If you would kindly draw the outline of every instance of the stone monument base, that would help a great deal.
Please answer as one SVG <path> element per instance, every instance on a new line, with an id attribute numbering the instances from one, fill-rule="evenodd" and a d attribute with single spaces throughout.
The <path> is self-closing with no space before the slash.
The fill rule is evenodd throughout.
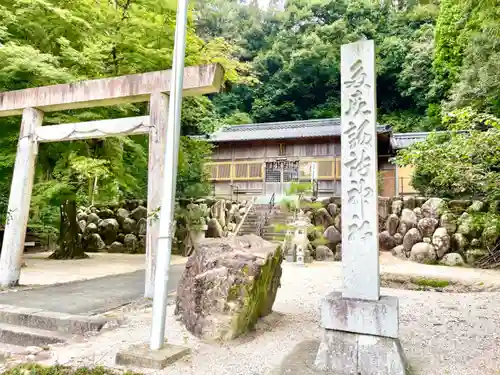
<path id="1" fill-rule="evenodd" d="M 345 353 L 333 353 L 327 350 L 326 352 L 320 352 L 324 343 L 317 340 L 308 340 L 298 343 L 294 348 L 273 371 L 271 375 L 360 375 L 382 375 L 402 374 L 409 375 L 409 370 L 406 369 L 399 373 L 397 368 L 393 368 L 382 366 L 376 363 L 370 363 L 370 367 L 367 372 L 361 372 L 365 368 L 360 368 L 356 365 L 349 363 L 347 359 L 343 362 L 340 360 Z M 342 366 L 347 366 L 334 369 L 319 369 L 316 363 L 320 354 L 325 356 L 326 363 L 331 359 Z M 349 335 L 343 332 L 339 332 L 338 339 L 334 334 L 329 338 L 339 340 L 339 348 L 348 339 Z M 396 342 L 399 340 L 391 339 L 386 339 L 389 341 L 393 340 Z M 357 337 L 362 335 L 354 334 Z"/>
<path id="2" fill-rule="evenodd" d="M 315 362 L 315 368 L 325 373 L 337 375 L 407 375 L 407 366 L 403 351 L 398 337 L 399 331 L 399 303 L 396 297 L 381 296 L 379 300 L 365 300 L 349 298 L 344 298 L 340 292 L 332 292 L 321 301 L 321 325 L 324 329 L 323 338 L 319 346 Z"/>
<path id="3" fill-rule="evenodd" d="M 399 339 L 338 331 L 329 330 L 325 330 L 323 339 L 319 345 L 314 367 L 321 373 L 336 375 L 408 375 L 407 365 Z"/>

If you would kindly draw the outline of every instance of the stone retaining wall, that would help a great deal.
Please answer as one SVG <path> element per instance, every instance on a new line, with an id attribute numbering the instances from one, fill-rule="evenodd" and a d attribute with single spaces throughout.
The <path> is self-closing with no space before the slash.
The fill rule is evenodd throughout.
<path id="1" fill-rule="evenodd" d="M 132 200 L 116 204 L 99 205 L 88 207 L 80 207 L 77 213 L 77 218 L 86 252 L 132 253 L 144 253 L 148 215 L 145 201 L 139 200 Z M 235 230 L 237 225 L 246 211 L 246 202 L 235 202 L 223 200 L 200 199 L 193 203 L 189 203 L 187 206 L 203 212 L 201 222 L 207 226 L 206 237 L 222 237 Z"/>
<path id="2" fill-rule="evenodd" d="M 495 221 L 485 220 L 487 213 L 494 216 L 498 214 L 500 206 L 498 202 L 487 204 L 481 201 L 459 200 L 447 200 L 439 198 L 407 197 L 399 197 L 389 198 L 379 197 L 379 246 L 381 251 L 391 251 L 396 256 L 422 263 L 434 263 L 438 262 L 449 265 L 457 265 L 467 263 L 472 265 L 495 245 L 500 237 L 500 231 Z M 341 220 L 340 211 L 341 203 L 339 198 L 321 199 L 322 208 L 309 210 L 309 215 L 315 225 L 324 228 L 323 237 L 327 242 L 327 246 L 334 252 L 337 259 L 341 258 Z M 322 235 L 316 230 L 309 235 L 312 241 L 316 240 Z M 483 216 L 483 220 L 478 219 Z"/>

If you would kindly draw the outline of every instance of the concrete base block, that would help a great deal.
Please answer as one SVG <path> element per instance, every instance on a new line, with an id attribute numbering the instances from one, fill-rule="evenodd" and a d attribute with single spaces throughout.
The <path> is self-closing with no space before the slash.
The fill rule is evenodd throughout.
<path id="1" fill-rule="evenodd" d="M 398 338 L 399 330 L 399 305 L 397 297 L 381 296 L 378 301 L 344 298 L 340 292 L 332 292 L 325 297 L 321 303 L 321 326 L 326 329 L 394 338 Z"/>
<path id="2" fill-rule="evenodd" d="M 323 338 L 319 346 L 315 362 L 315 367 L 322 373 L 337 375 L 408 375 L 408 369 L 406 361 L 399 339 L 338 331 L 330 330 L 325 330 Z"/>
<path id="3" fill-rule="evenodd" d="M 322 375 L 324 374 L 317 369 L 314 364 L 319 345 L 319 341 L 315 340 L 308 340 L 299 343 L 295 347 L 283 360 L 280 365 L 271 372 L 271 375 Z"/>
<path id="4" fill-rule="evenodd" d="M 115 360 L 117 365 L 129 366 L 155 369 L 160 370 L 173 363 L 183 357 L 190 354 L 190 349 L 183 347 L 166 343 L 162 349 L 153 351 L 150 349 L 148 344 L 135 345 L 118 353 Z"/>
<path id="5" fill-rule="evenodd" d="M 47 311 L 41 309 L 29 308 L 0 304 L 0 322 L 13 325 L 59 332 L 75 334 L 84 334 L 88 332 L 99 332 L 108 321 L 105 317 L 95 317 L 83 316 Z"/>

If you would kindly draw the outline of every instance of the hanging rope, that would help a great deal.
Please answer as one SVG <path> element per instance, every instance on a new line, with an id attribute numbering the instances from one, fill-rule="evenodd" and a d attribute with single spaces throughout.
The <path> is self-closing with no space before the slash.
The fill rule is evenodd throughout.
<path id="1" fill-rule="evenodd" d="M 115 132 L 107 132 L 103 130 L 98 127 L 88 130 L 80 130 L 76 128 L 76 125 L 72 127 L 68 133 L 62 136 L 55 138 L 44 138 L 38 135 L 39 134 L 34 134 L 37 141 L 46 141 L 46 142 L 67 140 L 74 135 L 83 135 L 92 133 L 99 132 L 106 136 L 115 136 L 126 135 L 131 133 L 135 130 L 145 126 L 143 122 L 129 127 L 121 131 Z M 156 129 L 154 126 L 150 125 L 146 127 L 150 129 Z M 87 138 L 98 138 L 99 136 L 89 137 Z M 30 137 L 31 134 L 21 138 Z M 67 126 L 72 125 L 70 124 L 66 124 Z"/>

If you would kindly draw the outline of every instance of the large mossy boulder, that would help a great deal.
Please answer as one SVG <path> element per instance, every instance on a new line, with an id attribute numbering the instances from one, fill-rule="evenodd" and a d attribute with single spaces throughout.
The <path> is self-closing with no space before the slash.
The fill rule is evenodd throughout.
<path id="1" fill-rule="evenodd" d="M 270 314 L 275 300 L 282 272 L 281 264 L 283 259 L 281 248 L 255 235 L 246 235 L 227 238 L 211 238 L 201 241 L 195 248 L 187 263 L 178 287 L 175 313 L 179 319 L 192 334 L 205 340 L 214 341 L 224 341 L 233 339 L 253 329 L 259 319 Z"/>

